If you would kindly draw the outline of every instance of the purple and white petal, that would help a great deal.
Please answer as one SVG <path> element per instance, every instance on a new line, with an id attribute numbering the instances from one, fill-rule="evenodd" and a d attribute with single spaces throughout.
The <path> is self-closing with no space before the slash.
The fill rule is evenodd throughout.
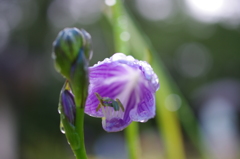
<path id="1" fill-rule="evenodd" d="M 156 75 L 153 71 L 151 67 L 147 62 L 141 61 L 135 59 L 131 56 L 127 56 L 121 53 L 115 53 L 111 58 L 107 58 L 103 61 L 89 68 L 90 85 L 89 86 L 89 94 L 86 102 L 85 111 L 88 115 L 98 117 L 103 117 L 102 123 L 105 130 L 109 132 L 121 131 L 126 127 L 133 121 L 144 122 L 151 118 L 155 117 L 155 98 L 154 93 L 158 90 L 159 86 L 158 79 Z M 96 92 L 102 97 L 106 97 L 110 98 L 114 100 L 119 99 L 124 107 L 124 111 L 120 109 L 121 110 L 115 111 L 113 107 L 107 106 L 103 106 L 97 112 L 97 109 L 99 102 L 95 94 Z"/>
<path id="2" fill-rule="evenodd" d="M 138 91 L 138 97 L 140 100 L 138 101 L 138 105 L 131 110 L 130 114 L 130 118 L 134 121 L 142 122 L 146 122 L 149 119 L 154 117 L 155 115 L 156 108 L 155 105 L 155 94 L 150 91 L 145 85 L 140 85 L 140 87 L 141 91 Z"/>

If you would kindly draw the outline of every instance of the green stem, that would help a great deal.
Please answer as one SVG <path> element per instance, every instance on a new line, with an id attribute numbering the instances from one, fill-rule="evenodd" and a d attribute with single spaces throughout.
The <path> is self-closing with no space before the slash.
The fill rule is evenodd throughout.
<path id="1" fill-rule="evenodd" d="M 125 136 L 127 141 L 127 145 L 129 154 L 127 155 L 129 155 L 129 159 L 139 159 L 140 154 L 139 154 L 141 151 L 139 144 L 140 146 L 140 144 L 138 132 L 138 123 L 136 122 L 132 122 L 125 130 Z"/>
<path id="2" fill-rule="evenodd" d="M 84 108 L 78 107 L 76 109 L 76 131 L 78 135 L 79 139 L 79 144 L 77 148 L 78 149 L 73 149 L 73 151 L 76 157 L 76 159 L 87 159 L 87 156 L 85 148 L 84 139 Z"/>

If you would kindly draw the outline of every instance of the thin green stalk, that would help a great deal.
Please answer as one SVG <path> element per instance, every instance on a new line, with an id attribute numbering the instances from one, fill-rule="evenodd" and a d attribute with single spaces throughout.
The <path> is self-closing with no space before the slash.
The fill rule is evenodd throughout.
<path id="1" fill-rule="evenodd" d="M 61 122 L 60 126 L 63 131 L 65 131 L 65 134 L 69 144 L 76 158 L 77 159 L 87 159 L 87 156 L 84 143 L 84 128 L 83 130 L 84 122 L 84 108 L 80 107 L 77 107 L 76 110 L 76 119 L 75 126 L 73 126 L 68 120 L 67 121 L 65 116 L 64 118 L 62 113 L 61 116 Z M 60 110 L 62 111 L 62 107 Z"/>
<path id="2" fill-rule="evenodd" d="M 83 95 L 81 96 L 79 95 L 80 98 L 76 98 L 76 96 L 75 95 L 76 111 L 76 118 L 75 129 L 78 137 L 79 145 L 78 144 L 74 150 L 73 148 L 73 151 L 76 157 L 76 159 L 87 159 L 86 148 L 85 150 L 84 133 L 84 114 L 85 100 L 82 104 L 83 99 L 84 101 L 84 97 Z M 84 106 L 83 104 L 84 102 Z"/>
<path id="3" fill-rule="evenodd" d="M 76 157 L 76 159 L 87 159 L 87 156 L 85 148 L 84 139 L 84 108 L 78 107 L 76 109 L 76 132 L 78 133 L 79 141 L 80 141 L 79 144 L 78 148 L 73 150 Z"/>
<path id="4" fill-rule="evenodd" d="M 125 135 L 127 142 L 128 151 L 129 159 L 139 159 L 141 155 L 140 156 L 141 149 L 140 151 L 140 146 L 138 145 L 140 145 L 138 128 L 138 124 L 137 122 L 133 122 L 126 128 L 125 133 Z"/>

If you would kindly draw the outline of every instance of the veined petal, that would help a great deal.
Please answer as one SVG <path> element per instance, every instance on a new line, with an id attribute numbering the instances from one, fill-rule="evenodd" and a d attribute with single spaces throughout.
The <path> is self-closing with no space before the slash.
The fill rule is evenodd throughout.
<path id="1" fill-rule="evenodd" d="M 144 85 L 140 85 L 141 91 L 137 92 L 139 93 L 140 101 L 139 101 L 137 106 L 132 109 L 130 113 L 130 118 L 134 121 L 142 122 L 146 122 L 149 119 L 154 117 L 155 115 L 156 108 L 155 105 L 155 97 L 154 93 L 153 93 Z"/>
<path id="2" fill-rule="evenodd" d="M 97 111 L 96 110 L 98 106 L 99 102 L 95 94 L 95 91 L 103 97 L 108 97 L 113 99 L 121 92 L 123 88 L 123 87 L 121 86 L 125 84 L 120 82 L 115 82 L 109 85 L 107 84 L 103 84 L 103 81 L 99 80 L 100 81 L 95 81 L 93 85 L 93 83 L 89 85 L 89 94 L 86 102 L 85 109 L 85 113 L 91 116 L 98 117 L 102 117 L 104 116 L 101 110 Z"/>
<path id="3" fill-rule="evenodd" d="M 128 99 L 127 103 L 126 104 L 126 108 L 124 112 L 120 112 L 120 114 L 114 114 L 113 112 L 112 116 L 107 116 L 103 118 L 102 123 L 104 130 L 108 131 L 109 132 L 115 132 L 120 131 L 127 127 L 132 121 L 132 120 L 129 115 L 130 111 L 133 109 L 136 104 L 135 92 L 133 91 Z"/>
<path id="4" fill-rule="evenodd" d="M 73 96 L 72 92 L 64 88 L 61 92 L 60 97 L 60 107 L 61 105 L 60 109 L 63 109 L 63 112 L 62 112 L 67 118 L 69 122 L 73 125 L 74 125 L 75 121 L 76 112 L 76 108 L 74 100 L 74 96 Z"/>
<path id="5" fill-rule="evenodd" d="M 91 116 L 99 117 L 103 117 L 103 122 L 102 120 L 103 127 L 106 131 L 111 132 L 120 131 L 130 124 L 133 121 L 137 121 L 144 122 L 151 118 L 155 117 L 155 99 L 154 94 L 159 87 L 158 79 L 156 75 L 153 71 L 151 67 L 147 62 L 135 60 L 132 56 L 127 56 L 121 53 L 115 53 L 109 60 L 108 58 L 101 62 L 89 68 L 90 85 L 89 86 L 89 94 L 87 99 L 85 108 L 85 112 Z M 110 101 L 116 101 L 119 100 L 124 109 L 114 109 L 113 105 Z M 101 105 L 105 102 L 101 102 L 98 100 L 107 100 L 106 105 Z M 100 95 L 100 99 L 96 98 L 96 93 Z M 117 104 L 116 106 L 118 107 L 121 104 Z"/>

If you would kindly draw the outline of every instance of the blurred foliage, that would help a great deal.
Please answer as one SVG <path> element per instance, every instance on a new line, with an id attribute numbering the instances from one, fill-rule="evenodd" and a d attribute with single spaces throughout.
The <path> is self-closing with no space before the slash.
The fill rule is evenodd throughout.
<path id="1" fill-rule="evenodd" d="M 39 0 L 35 1 L 25 0 L 18 1 L 10 0 L 0 0 L 0 74 L 0 98 L 6 98 L 10 103 L 17 118 L 18 138 L 18 152 L 21 159 L 42 158 L 73 158 L 70 149 L 66 143 L 65 136 L 60 133 L 59 126 L 59 116 L 57 112 L 58 100 L 59 92 L 64 79 L 54 71 L 52 58 L 51 60 L 52 43 L 58 32 L 65 27 L 76 27 L 85 29 L 92 35 L 94 53 L 91 65 L 112 55 L 114 48 L 111 24 L 98 12 L 98 19 L 90 23 L 82 23 L 78 19 L 70 23 L 65 23 L 60 26 L 54 25 L 49 17 L 50 13 L 50 8 L 58 14 L 56 7 L 62 9 L 62 14 L 54 17 L 59 21 L 65 22 L 68 18 L 73 20 L 60 4 L 66 5 L 68 3 L 64 0 L 44 1 Z M 227 27 L 221 23 L 204 23 L 196 21 L 186 14 L 183 1 L 178 2 L 174 1 L 176 9 L 175 14 L 168 19 L 154 22 L 143 18 L 135 8 L 135 1 L 126 1 L 125 4 L 129 9 L 142 29 L 146 34 L 161 58 L 170 74 L 194 110 L 197 115 L 198 111 L 193 99 L 193 93 L 200 87 L 210 82 L 226 78 L 230 78 L 239 80 L 240 74 L 237 70 L 240 66 L 240 47 L 239 43 L 240 39 L 240 30 L 239 26 L 233 28 Z M 179 61 L 179 50 L 181 50 L 182 46 L 190 43 L 199 46 L 204 46 L 207 50 L 210 61 L 209 66 L 203 74 L 194 77 L 188 76 L 179 70 L 180 66 Z M 101 126 L 101 120 L 86 116 L 85 128 L 86 140 L 86 149 L 89 154 L 94 154 L 94 143 L 104 132 Z M 142 131 L 156 126 L 155 120 L 152 120 L 147 123 L 141 124 L 140 129 Z M 188 155 L 194 156 L 194 150 L 192 150 L 187 138 L 184 138 L 186 144 Z M 106 7 L 103 3 L 99 5 L 101 11 Z"/>

